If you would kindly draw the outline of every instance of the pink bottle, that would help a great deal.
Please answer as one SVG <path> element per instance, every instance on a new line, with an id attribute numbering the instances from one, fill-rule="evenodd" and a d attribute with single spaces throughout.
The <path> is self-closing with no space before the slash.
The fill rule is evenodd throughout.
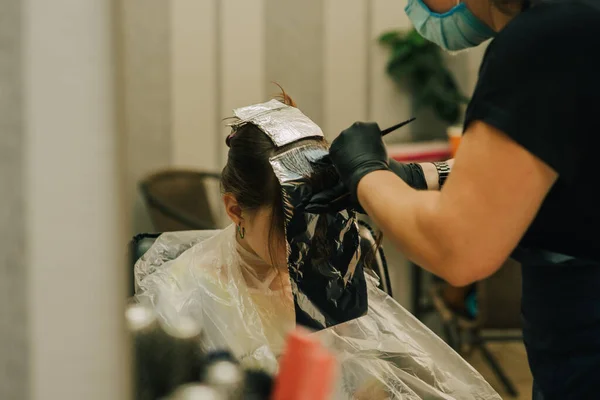
<path id="1" fill-rule="evenodd" d="M 302 329 L 298 329 L 288 335 L 285 351 L 280 361 L 280 369 L 275 381 L 275 385 L 272 396 L 272 400 L 326 400 L 330 398 L 336 371 L 336 361 L 333 355 L 316 339 L 310 336 L 309 332 Z"/>

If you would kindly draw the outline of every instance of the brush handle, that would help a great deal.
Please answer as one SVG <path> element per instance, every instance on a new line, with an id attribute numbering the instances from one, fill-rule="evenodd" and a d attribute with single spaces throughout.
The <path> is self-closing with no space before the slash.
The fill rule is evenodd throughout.
<path id="1" fill-rule="evenodd" d="M 385 129 L 381 131 L 381 135 L 382 137 L 412 122 L 417 118 L 413 117 L 408 120 L 404 121 L 393 126 Z"/>

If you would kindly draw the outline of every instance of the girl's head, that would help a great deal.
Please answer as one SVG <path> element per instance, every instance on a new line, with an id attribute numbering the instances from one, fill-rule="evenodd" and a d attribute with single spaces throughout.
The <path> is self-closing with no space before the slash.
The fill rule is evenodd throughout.
<path id="1" fill-rule="evenodd" d="M 327 143 L 321 139 L 307 139 L 277 149 L 269 137 L 253 124 L 245 124 L 238 128 L 229 141 L 228 161 L 222 172 L 221 183 L 225 208 L 229 217 L 238 228 L 238 241 L 242 246 L 273 266 L 282 268 L 287 266 L 287 258 L 284 233 L 284 216 L 280 185 L 273 171 L 269 159 L 282 152 L 301 145 L 314 144 L 328 148 Z M 291 98 L 283 92 L 280 100 L 289 106 L 296 106 Z"/>

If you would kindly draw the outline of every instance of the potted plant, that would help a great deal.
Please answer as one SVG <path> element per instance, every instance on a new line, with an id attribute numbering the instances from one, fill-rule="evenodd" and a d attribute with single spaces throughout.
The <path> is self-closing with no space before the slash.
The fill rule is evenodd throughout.
<path id="1" fill-rule="evenodd" d="M 379 43 L 389 49 L 391 53 L 387 66 L 387 73 L 396 83 L 409 86 L 413 97 L 413 105 L 415 112 L 421 112 L 427 109 L 431 110 L 436 118 L 448 126 L 457 124 L 461 121 L 463 106 L 470 100 L 461 93 L 452 74 L 446 67 L 442 55 L 442 50 L 435 44 L 423 38 L 415 29 L 407 32 L 394 31 L 386 32 L 379 37 Z"/>

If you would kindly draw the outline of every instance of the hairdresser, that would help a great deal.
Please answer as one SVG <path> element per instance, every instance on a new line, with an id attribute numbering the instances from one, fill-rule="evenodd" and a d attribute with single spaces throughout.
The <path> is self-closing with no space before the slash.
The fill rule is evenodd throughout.
<path id="1" fill-rule="evenodd" d="M 406 12 L 421 35 L 449 51 L 465 50 L 493 37 L 481 65 L 478 82 L 465 116 L 464 134 L 451 171 L 440 191 L 414 190 L 411 181 L 392 173 L 378 125 L 374 123 L 356 123 L 341 133 L 331 146 L 330 156 L 354 202 L 345 206 L 362 208 L 394 243 L 414 262 L 456 286 L 462 286 L 493 275 L 510 255 L 521 263 L 523 279 L 522 307 L 525 343 L 534 380 L 534 399 L 600 399 L 600 208 L 597 195 L 600 141 L 598 122 L 600 114 L 600 0 L 572 0 L 531 2 L 519 0 L 470 0 L 457 4 L 452 0 L 409 0 Z M 329 191 L 314 195 L 309 209 L 323 207 L 337 195 Z"/>

